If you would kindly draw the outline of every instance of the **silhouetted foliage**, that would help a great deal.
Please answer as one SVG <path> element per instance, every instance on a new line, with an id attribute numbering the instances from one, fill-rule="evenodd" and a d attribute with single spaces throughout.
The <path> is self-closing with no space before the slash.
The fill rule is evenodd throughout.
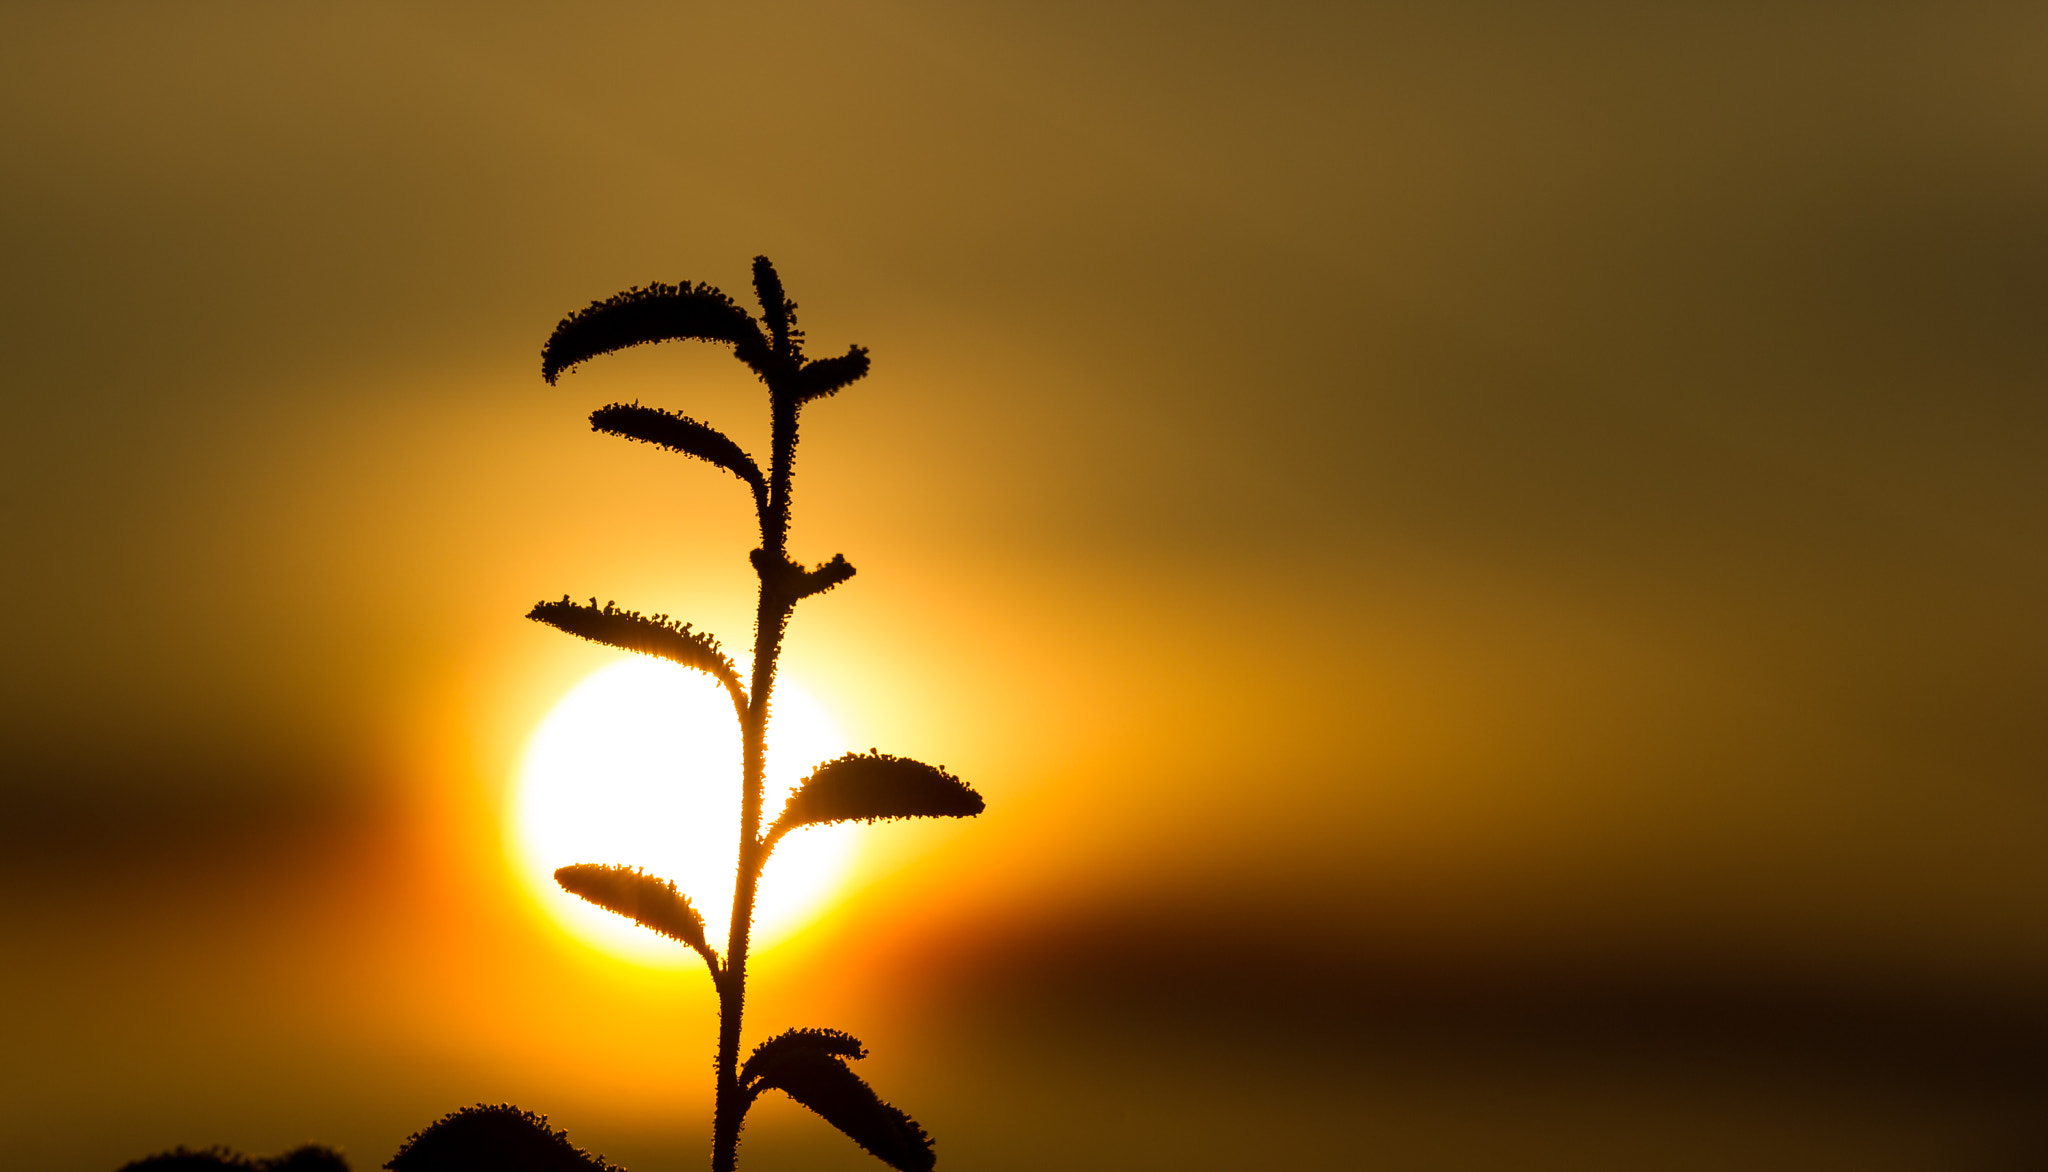
<path id="1" fill-rule="evenodd" d="M 778 1065 L 802 1054 L 831 1056 L 858 1060 L 867 1056 L 867 1050 L 859 1040 L 842 1031 L 828 1029 L 804 1028 L 790 1030 L 767 1040 L 757 1046 L 742 1066 L 739 1076 L 741 1084 L 751 1085 L 774 1070 Z"/>
<path id="2" fill-rule="evenodd" d="M 842 1060 L 865 1058 L 867 1050 L 855 1039 L 840 1031 L 808 1029 L 790 1031 L 757 1046 L 739 1075 L 749 1102 L 767 1089 L 779 1089 L 826 1119 L 871 1153 L 902 1172 L 925 1172 L 936 1164 L 930 1138 L 906 1113 L 882 1101 Z"/>
<path id="3" fill-rule="evenodd" d="M 758 370 L 767 359 L 767 344 L 750 315 L 721 292 L 707 285 L 677 285 L 653 284 L 644 289 L 636 287 L 566 316 L 542 349 L 542 376 L 552 385 L 563 371 L 591 358 L 641 344 L 669 340 L 697 339 L 732 344 L 740 358 Z"/>
<path id="4" fill-rule="evenodd" d="M 555 872 L 563 888 L 701 952 L 711 969 L 720 1007 L 712 1147 L 713 1172 L 732 1172 L 746 1110 L 763 1090 L 781 1089 L 896 1169 L 923 1172 L 936 1162 L 930 1139 L 907 1115 L 882 1101 L 845 1063 L 867 1053 L 855 1039 L 832 1030 L 794 1030 L 760 1045 L 741 1069 L 738 1058 L 751 925 L 759 877 L 779 836 L 802 825 L 883 818 L 976 815 L 984 808 L 981 797 L 945 770 L 876 752 L 848 755 L 817 767 L 765 834 L 762 825 L 766 734 L 776 668 L 788 622 L 797 603 L 845 582 L 856 572 L 841 554 L 808 569 L 787 552 L 798 419 L 805 403 L 831 395 L 868 374 L 868 352 L 856 344 L 842 356 L 806 362 L 793 303 L 768 258 L 756 257 L 752 277 L 763 315 L 759 322 L 716 288 L 686 283 L 634 288 L 572 314 L 561 322 L 542 350 L 542 372 L 548 383 L 581 361 L 641 343 L 690 338 L 727 343 L 769 388 L 771 448 L 767 472 L 725 434 L 695 419 L 662 409 L 614 403 L 591 414 L 592 428 L 710 462 L 740 477 L 753 491 L 762 544 L 748 555 L 759 581 L 750 685 L 744 687 L 715 640 L 667 617 L 562 601 L 537 604 L 528 616 L 589 640 L 670 660 L 720 678 L 734 700 L 743 738 L 741 825 L 732 919 L 723 959 L 707 945 L 701 918 L 672 884 L 628 867 L 579 864 Z M 440 1128 L 454 1129 L 458 1115 L 420 1135 L 389 1166 L 398 1172 L 444 1166 L 404 1162 Z"/>
<path id="5" fill-rule="evenodd" d="M 588 607 L 575 603 L 566 595 L 559 601 L 537 603 L 526 617 L 592 641 L 669 660 L 714 676 L 729 689 L 738 705 L 744 707 L 746 699 L 734 664 L 722 651 L 717 638 L 692 630 L 692 624 L 669 620 L 667 615 L 642 616 L 639 612 L 618 609 L 612 601 L 599 608 L 594 597 Z"/>
<path id="6" fill-rule="evenodd" d="M 307 1144 L 279 1156 L 267 1158 L 250 1158 L 222 1147 L 214 1147 L 197 1151 L 181 1147 L 126 1164 L 117 1172 L 349 1172 L 349 1164 L 339 1152 L 321 1145 Z"/>
<path id="7" fill-rule="evenodd" d="M 771 342 L 777 353 L 801 352 L 802 332 L 796 328 L 795 304 L 787 299 L 778 275 L 766 256 L 756 256 L 752 268 L 757 298 L 763 308 L 763 321 L 767 325 Z"/>
<path id="8" fill-rule="evenodd" d="M 622 1172 L 616 1166 L 575 1146 L 564 1131 L 553 1130 L 545 1117 L 505 1104 L 491 1105 L 479 1104 L 455 1112 L 408 1138 L 384 1168 L 392 1172 Z"/>
<path id="9" fill-rule="evenodd" d="M 856 570 L 839 555 L 809 571 L 793 561 L 776 562 L 760 550 L 754 550 L 751 559 L 762 580 L 764 595 L 778 603 L 788 605 L 828 590 L 854 576 Z"/>
<path id="10" fill-rule="evenodd" d="M 802 402 L 832 395 L 845 386 L 865 376 L 870 368 L 866 349 L 853 345 L 845 355 L 808 362 L 799 373 L 798 388 Z"/>
<path id="11" fill-rule="evenodd" d="M 802 825 L 919 817 L 969 817 L 979 815 L 985 807 L 981 795 L 941 768 L 871 750 L 868 754 L 849 754 L 822 764 L 792 792 L 770 832 L 771 838 Z"/>
<path id="12" fill-rule="evenodd" d="M 593 430 L 642 441 L 705 460 L 734 473 L 752 488 L 758 508 L 766 508 L 766 481 L 754 460 L 732 440 L 719 431 L 689 417 L 636 404 L 613 404 L 593 412 L 590 418 Z"/>
<path id="13" fill-rule="evenodd" d="M 579 864 L 559 868 L 554 874 L 559 885 L 573 894 L 670 938 L 686 944 L 704 954 L 715 974 L 719 965 L 707 945 L 702 916 L 671 882 L 629 867 Z"/>

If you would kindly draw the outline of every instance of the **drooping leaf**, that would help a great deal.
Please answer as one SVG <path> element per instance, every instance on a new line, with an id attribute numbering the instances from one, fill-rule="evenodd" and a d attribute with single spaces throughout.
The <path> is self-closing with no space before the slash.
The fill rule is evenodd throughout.
<path id="1" fill-rule="evenodd" d="M 750 314 L 713 286 L 685 282 L 678 285 L 655 283 L 645 288 L 635 287 L 564 317 L 544 346 L 542 372 L 547 382 L 554 384 L 560 373 L 588 359 L 640 344 L 670 340 L 697 339 L 731 344 L 740 358 L 765 374 L 769 346 Z"/>
<path id="2" fill-rule="evenodd" d="M 703 918 L 673 883 L 631 867 L 579 864 L 560 868 L 554 873 L 558 884 L 567 891 L 649 929 L 701 951 L 707 948 Z"/>
<path id="3" fill-rule="evenodd" d="M 941 768 L 871 750 L 867 755 L 850 753 L 819 765 L 789 797 L 771 832 L 778 834 L 799 826 L 846 821 L 922 817 L 972 817 L 984 811 L 984 801 L 977 792 Z"/>
<path id="4" fill-rule="evenodd" d="M 686 416 L 636 404 L 615 404 L 594 411 L 590 418 L 593 430 L 642 441 L 705 460 L 735 474 L 752 488 L 758 500 L 766 494 L 766 483 L 758 465 L 738 444 L 714 428 Z"/>
<path id="5" fill-rule="evenodd" d="M 867 350 L 855 344 L 845 355 L 807 362 L 797 374 L 798 401 L 805 402 L 829 395 L 867 375 L 870 365 Z"/>
<path id="6" fill-rule="evenodd" d="M 384 1168 L 392 1172 L 617 1172 L 622 1171 L 602 1158 L 577 1148 L 564 1131 L 553 1130 L 545 1116 L 523 1111 L 509 1104 L 477 1105 L 456 1111 L 408 1138 Z"/>
<path id="7" fill-rule="evenodd" d="M 589 606 L 575 603 L 565 595 L 560 601 L 537 603 L 526 617 L 594 642 L 662 658 L 713 675 L 738 697 L 742 688 L 734 664 L 722 651 L 717 638 L 691 629 L 691 624 L 669 620 L 666 615 L 644 616 L 637 612 L 618 609 L 611 601 L 599 609 L 593 597 Z"/>
<path id="8" fill-rule="evenodd" d="M 931 1138 L 906 1113 L 883 1101 L 841 1059 L 866 1054 L 857 1041 L 839 1031 L 799 1030 L 786 1033 L 759 1046 L 743 1067 L 742 1080 L 750 1096 L 776 1088 L 815 1112 L 885 1163 L 904 1172 L 929 1172 L 936 1164 Z"/>
<path id="9" fill-rule="evenodd" d="M 787 300 L 783 286 L 770 260 L 765 256 L 756 256 L 753 261 L 753 276 L 757 297 L 763 309 L 763 321 L 770 331 L 770 337 L 776 352 L 800 355 L 803 335 L 796 325 L 796 304 Z"/>
<path id="10" fill-rule="evenodd" d="M 742 1085 L 750 1085 L 758 1078 L 765 1077 L 782 1063 L 799 1054 L 818 1054 L 850 1059 L 866 1058 L 868 1052 L 859 1040 L 841 1031 L 817 1028 L 800 1028 L 787 1031 L 758 1045 L 743 1064 L 738 1077 Z"/>

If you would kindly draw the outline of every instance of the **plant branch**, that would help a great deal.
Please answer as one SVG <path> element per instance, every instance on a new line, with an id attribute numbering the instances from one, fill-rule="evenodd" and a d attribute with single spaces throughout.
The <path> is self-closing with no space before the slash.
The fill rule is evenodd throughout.
<path id="1" fill-rule="evenodd" d="M 568 598 L 536 606 L 531 617 L 593 641 L 664 658 L 709 673 L 726 687 L 742 732 L 743 758 L 738 857 L 724 957 L 706 939 L 702 919 L 673 884 L 632 868 L 577 865 L 556 872 L 565 889 L 691 946 L 707 964 L 720 1001 L 712 1159 L 713 1172 L 734 1172 L 743 1117 L 764 1088 L 781 1089 L 901 1172 L 928 1172 L 934 1162 L 929 1138 L 908 1116 L 880 1100 L 844 1063 L 867 1053 L 855 1039 L 835 1031 L 793 1030 L 763 1043 L 742 1068 L 739 1059 L 753 918 L 761 873 L 784 834 L 803 825 L 903 817 L 970 816 L 981 812 L 981 797 L 942 769 L 878 753 L 848 755 L 815 768 L 764 833 L 766 741 L 780 652 L 797 603 L 849 580 L 856 572 L 841 554 L 808 569 L 789 555 L 794 463 L 802 405 L 833 394 L 869 373 L 867 350 L 853 345 L 842 355 L 808 362 L 793 303 L 767 257 L 755 257 L 752 274 L 762 313 L 759 321 L 711 286 L 684 283 L 632 289 L 565 317 L 543 349 L 543 374 L 548 382 L 590 358 L 646 343 L 693 338 L 729 345 L 770 391 L 771 445 L 766 471 L 724 433 L 687 416 L 632 404 L 612 404 L 592 414 L 593 428 L 708 461 L 737 476 L 752 489 L 762 542 L 749 556 L 758 578 L 756 622 L 748 682 L 708 636 L 659 615 L 573 604 Z"/>

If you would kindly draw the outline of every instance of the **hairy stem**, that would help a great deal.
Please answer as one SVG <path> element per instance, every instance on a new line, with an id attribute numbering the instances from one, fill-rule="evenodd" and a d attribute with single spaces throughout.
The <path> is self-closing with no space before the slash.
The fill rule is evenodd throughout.
<path id="1" fill-rule="evenodd" d="M 791 487 L 798 421 L 798 406 L 791 395 L 771 394 L 773 436 L 767 512 L 762 516 L 762 536 L 766 552 L 775 561 L 787 560 L 787 539 L 791 509 Z"/>
<path id="2" fill-rule="evenodd" d="M 739 858 L 725 964 L 719 984 L 720 1018 L 712 1168 L 716 1172 L 731 1172 L 735 1166 L 738 1138 L 747 1105 L 737 1081 L 739 1039 L 743 1017 L 751 922 L 759 876 L 766 854 L 760 835 L 765 778 L 765 737 L 775 669 L 784 630 L 793 606 L 778 597 L 764 578 L 761 594 L 754 660 L 752 699 L 744 729 L 743 795 L 739 841 Z"/>
<path id="3" fill-rule="evenodd" d="M 766 731 L 779 652 L 795 600 L 788 588 L 790 566 L 786 551 L 792 469 L 797 427 L 797 407 L 793 397 L 775 393 L 771 384 L 773 443 L 767 514 L 762 517 L 763 551 L 754 561 L 760 581 L 749 705 L 743 723 L 743 787 L 738 862 L 725 965 L 717 986 L 720 1002 L 720 1027 L 717 1057 L 712 1172 L 735 1172 L 740 1131 L 749 1105 L 737 1078 L 751 924 L 759 876 L 770 847 L 760 836 L 765 779 Z"/>

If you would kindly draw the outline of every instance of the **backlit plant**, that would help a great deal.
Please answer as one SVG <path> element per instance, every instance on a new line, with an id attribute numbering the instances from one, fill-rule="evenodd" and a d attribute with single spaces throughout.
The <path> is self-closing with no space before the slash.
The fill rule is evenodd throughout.
<path id="1" fill-rule="evenodd" d="M 627 866 L 592 863 L 563 867 L 554 876 L 564 889 L 697 951 L 708 966 L 720 1005 L 711 1168 L 718 1172 L 734 1169 L 744 1116 L 761 1094 L 777 1089 L 810 1108 L 892 1167 L 915 1172 L 935 1165 L 930 1138 L 906 1114 L 882 1101 L 846 1064 L 867 1054 L 859 1041 L 833 1029 L 794 1029 L 769 1038 L 740 1060 L 749 942 L 758 881 L 780 838 L 801 827 L 856 820 L 973 816 L 983 809 L 982 797 L 943 769 L 883 753 L 851 754 L 820 764 L 794 789 L 777 818 L 763 827 L 766 738 L 778 660 L 789 620 L 798 602 L 848 581 L 856 571 L 841 555 L 807 569 L 787 553 L 794 459 L 802 410 L 867 375 L 869 358 L 859 345 L 831 358 L 806 359 L 794 311 L 768 258 L 757 256 L 752 267 L 760 320 L 712 286 L 686 283 L 635 288 L 572 314 L 561 322 L 543 348 L 542 375 L 550 383 L 581 362 L 639 344 L 691 338 L 726 345 L 767 387 L 772 428 L 767 470 L 726 435 L 691 417 L 637 404 L 608 405 L 591 414 L 592 429 L 708 461 L 738 477 L 749 488 L 759 524 L 760 546 L 749 555 L 759 583 L 752 661 L 744 678 L 715 638 L 665 616 L 563 600 L 538 604 L 528 616 L 585 639 L 673 661 L 716 678 L 730 697 L 743 739 L 737 873 L 724 952 L 715 948 L 688 896 L 666 880 Z"/>

